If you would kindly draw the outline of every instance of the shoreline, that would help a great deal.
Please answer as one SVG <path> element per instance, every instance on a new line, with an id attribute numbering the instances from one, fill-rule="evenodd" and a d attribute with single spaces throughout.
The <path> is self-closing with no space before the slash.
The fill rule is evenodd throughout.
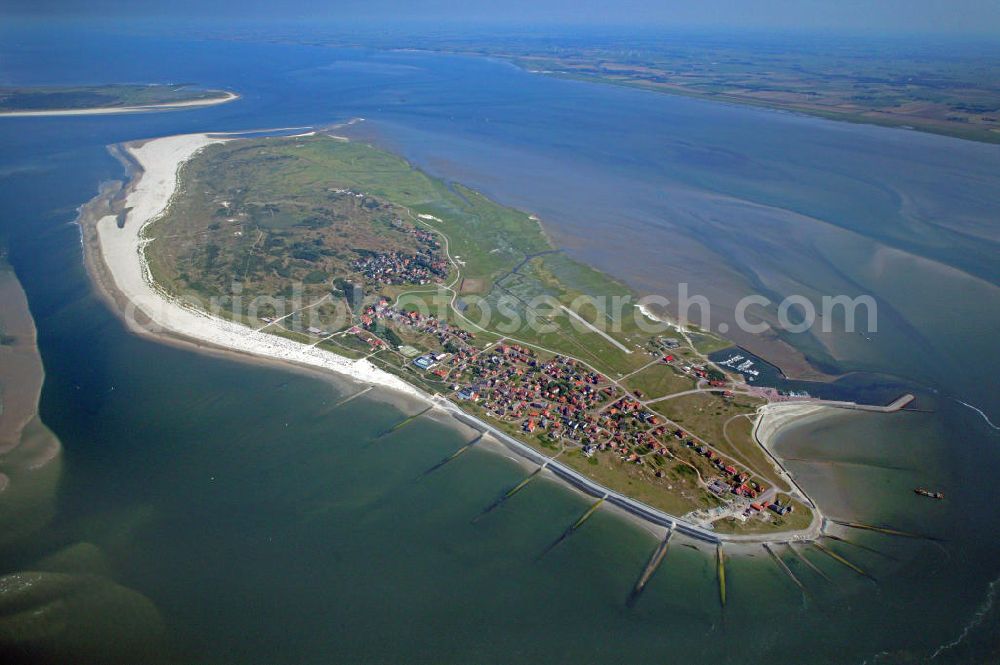
<path id="1" fill-rule="evenodd" d="M 822 525 L 824 518 L 815 502 L 794 479 L 785 466 L 781 458 L 774 450 L 772 444 L 780 433 L 793 425 L 809 419 L 832 415 L 837 407 L 811 402 L 784 402 L 767 404 L 758 408 L 758 414 L 752 432 L 753 437 L 780 472 L 782 477 L 810 507 L 814 514 L 814 519 L 809 529 L 816 528 L 817 522 Z"/>
<path id="2" fill-rule="evenodd" d="M 599 498 L 606 496 L 611 505 L 648 525 L 667 527 L 704 542 L 767 542 L 811 539 L 817 537 L 823 520 L 817 512 L 810 529 L 770 534 L 722 534 L 693 524 L 602 486 L 466 412 L 446 398 L 430 395 L 364 359 L 351 360 L 327 351 L 220 319 L 180 302 L 155 285 L 143 254 L 146 227 L 157 219 L 167 207 L 177 187 L 181 165 L 207 146 L 233 139 L 223 134 L 200 133 L 137 141 L 111 150 L 127 165 L 132 180 L 123 188 L 105 187 L 97 197 L 81 208 L 80 223 L 88 272 L 109 304 L 133 333 L 202 350 L 288 364 L 321 373 L 333 373 L 390 390 L 442 410 L 459 423 L 489 434 L 521 457 L 538 464 L 575 489 Z M 121 229 L 112 202 L 116 202 L 127 212 Z M 769 439 L 778 428 L 773 426 L 764 436 Z"/>
<path id="3" fill-rule="evenodd" d="M 142 113 L 176 110 L 183 110 L 220 105 L 240 99 L 240 94 L 226 91 L 226 96 L 214 98 L 133 106 L 81 108 L 73 109 L 43 109 L 27 111 L 0 111 L 0 117 L 58 117 Z"/>

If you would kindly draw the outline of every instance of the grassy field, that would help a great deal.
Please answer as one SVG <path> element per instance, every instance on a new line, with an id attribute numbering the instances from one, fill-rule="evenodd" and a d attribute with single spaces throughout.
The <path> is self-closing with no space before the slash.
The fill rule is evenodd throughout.
<path id="1" fill-rule="evenodd" d="M 104 85 L 99 86 L 49 87 L 0 87 L 0 112 L 80 109 L 137 106 L 224 98 L 226 91 L 202 89 L 188 85 Z"/>
<path id="2" fill-rule="evenodd" d="M 172 294 L 220 303 L 219 315 L 256 327 L 352 358 L 363 358 L 429 392 L 451 395 L 455 380 L 472 381 L 461 366 L 438 374 L 415 367 L 412 353 L 446 353 L 456 336 L 414 326 L 403 312 L 426 312 L 457 328 L 475 333 L 452 351 L 475 354 L 500 339 L 534 348 L 539 364 L 560 355 L 581 360 L 613 383 L 627 376 L 616 389 L 640 390 L 644 400 L 693 389 L 696 380 L 659 361 L 662 355 L 627 286 L 560 253 L 550 244 L 537 220 L 461 186 L 449 186 L 422 173 L 397 156 L 370 146 L 320 134 L 312 136 L 245 139 L 210 146 L 181 168 L 179 189 L 165 214 L 147 229 L 146 257 L 155 280 Z M 631 419 L 618 433 L 663 437 L 666 447 L 658 453 L 637 438 L 629 451 L 600 450 L 586 457 L 579 441 L 524 435 L 519 419 L 492 416 L 475 403 L 463 402 L 467 409 L 605 485 L 676 515 L 718 507 L 722 502 L 706 490 L 704 483 L 721 475 L 717 467 L 663 430 L 653 435 L 653 425 Z M 655 404 L 652 409 L 670 417 L 759 480 L 774 484 L 769 466 L 750 434 L 748 418 L 759 403 L 740 398 L 733 402 L 702 393 Z M 368 256 L 412 252 L 417 244 L 426 255 L 451 265 L 430 283 L 387 283 L 364 272 L 358 262 Z M 382 299 L 397 305 L 398 319 L 386 319 L 382 327 L 351 328 Z M 700 353 L 729 343 L 714 336 L 691 333 L 692 348 L 677 349 L 689 364 L 703 362 Z M 253 310 L 233 307 L 263 299 L 267 304 Z M 595 421 L 613 399 L 592 406 Z M 280 311 L 270 303 L 299 299 Z M 296 315 L 273 321 L 292 309 Z M 323 333 L 303 331 L 312 324 Z"/>
<path id="3" fill-rule="evenodd" d="M 641 370 L 625 379 L 625 385 L 634 391 L 640 391 L 645 399 L 653 399 L 689 390 L 694 389 L 696 384 L 692 378 L 674 371 L 665 371 L 661 363 Z"/>
<path id="4" fill-rule="evenodd" d="M 686 430 L 695 433 L 719 451 L 744 465 L 757 476 L 782 491 L 787 491 L 788 487 L 775 471 L 769 458 L 752 437 L 753 420 L 757 407 L 763 404 L 763 400 L 757 400 L 742 396 L 730 399 L 707 393 L 698 393 L 654 403 L 651 408 L 670 419 Z"/>

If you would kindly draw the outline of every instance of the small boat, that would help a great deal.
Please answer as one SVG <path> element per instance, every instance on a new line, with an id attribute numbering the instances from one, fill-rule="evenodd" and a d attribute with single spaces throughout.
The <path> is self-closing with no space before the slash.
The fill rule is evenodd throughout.
<path id="1" fill-rule="evenodd" d="M 944 494 L 939 491 L 932 491 L 922 488 L 915 488 L 914 492 L 919 495 L 939 500 L 944 499 Z"/>

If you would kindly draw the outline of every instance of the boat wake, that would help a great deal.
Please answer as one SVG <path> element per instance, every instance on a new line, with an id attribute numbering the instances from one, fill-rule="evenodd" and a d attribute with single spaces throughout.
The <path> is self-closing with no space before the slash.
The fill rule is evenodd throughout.
<path id="1" fill-rule="evenodd" d="M 964 627 L 958 637 L 953 640 L 938 647 L 931 656 L 929 660 L 934 660 L 941 654 L 959 645 L 966 639 L 970 632 L 979 626 L 984 622 L 994 605 L 996 598 L 998 585 L 1000 585 L 1000 576 L 989 584 L 987 595 L 983 602 L 974 614 L 971 619 Z"/>
<path id="2" fill-rule="evenodd" d="M 985 421 L 992 429 L 1000 431 L 1000 427 L 993 423 L 989 418 L 986 413 L 974 406 L 957 398 L 952 398 L 959 403 L 971 409 L 980 415 Z"/>

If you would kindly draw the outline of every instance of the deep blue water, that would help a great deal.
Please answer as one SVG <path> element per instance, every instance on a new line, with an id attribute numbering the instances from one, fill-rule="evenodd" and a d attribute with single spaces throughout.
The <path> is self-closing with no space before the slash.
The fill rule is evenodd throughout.
<path id="1" fill-rule="evenodd" d="M 999 457 L 997 433 L 955 398 L 972 403 L 1000 422 L 994 332 L 1000 328 L 997 262 L 1000 148 L 904 131 L 846 124 L 530 75 L 502 62 L 444 55 L 70 32 L 6 29 L 0 46 L 0 84 L 191 81 L 240 91 L 241 101 L 207 110 L 126 116 L 0 120 L 0 230 L 31 303 L 48 375 L 40 412 L 65 446 L 57 518 L 34 538 L 0 554 L 2 573 L 32 569 L 40 559 L 84 541 L 99 548 L 113 581 L 150 599 L 162 618 L 162 637 L 148 624 L 128 628 L 138 642 L 118 661 L 206 663 L 430 662 L 705 662 L 877 662 L 919 662 L 971 626 L 968 636 L 938 657 L 941 662 L 982 662 L 995 655 L 996 614 L 987 601 L 999 567 L 998 514 L 988 492 Z M 365 117 L 356 133 L 399 151 L 427 170 L 539 214 L 556 241 L 570 252 L 648 292 L 663 292 L 682 279 L 713 299 L 725 321 L 740 294 L 873 294 L 879 299 L 879 331 L 870 343 L 857 335 L 791 336 L 786 341 L 831 371 L 859 370 L 850 389 L 874 394 L 885 382 L 913 386 L 926 413 L 828 420 L 792 430 L 779 443 L 786 455 L 822 461 L 792 467 L 839 516 L 940 535 L 943 544 L 851 534 L 892 558 L 845 545 L 838 550 L 863 564 L 879 581 L 874 585 L 814 551 L 809 556 L 834 579 L 831 585 L 784 553 L 814 595 L 805 600 L 760 551 L 731 563 L 728 607 L 719 610 L 712 558 L 678 543 L 634 609 L 623 602 L 655 543 L 654 537 L 611 513 L 601 513 L 551 557 L 535 562 L 538 553 L 586 508 L 587 502 L 553 483 L 537 483 L 489 520 L 472 526 L 469 519 L 524 473 L 502 455 L 476 450 L 423 483 L 412 478 L 461 445 L 465 433 L 423 421 L 374 446 L 369 441 L 408 406 L 361 398 L 342 411 L 328 408 L 355 387 L 161 346 L 129 335 L 93 293 L 82 266 L 74 209 L 122 171 L 104 148 L 114 142 L 194 131 L 228 131 L 331 123 Z M 9 662 L 92 662 L 121 641 L 129 606 L 110 592 L 76 599 L 67 612 L 102 641 L 94 652 L 4 648 Z M 915 499 L 909 489 L 923 484 L 945 487 L 950 499 L 940 504 Z M 737 340 L 758 351 L 776 351 L 773 341 Z"/>

